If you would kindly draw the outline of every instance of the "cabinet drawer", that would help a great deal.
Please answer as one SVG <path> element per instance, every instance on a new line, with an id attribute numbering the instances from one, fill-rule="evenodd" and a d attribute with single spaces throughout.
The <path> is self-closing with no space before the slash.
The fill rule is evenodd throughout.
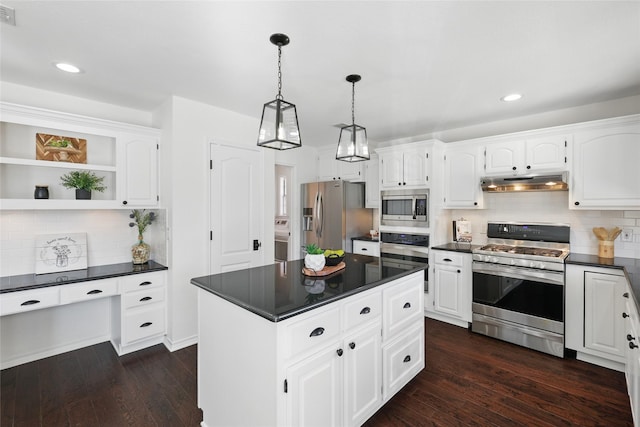
<path id="1" fill-rule="evenodd" d="M 293 356 L 317 346 L 325 345 L 333 340 L 337 340 L 340 335 L 340 311 L 338 307 L 297 322 L 291 325 L 287 330 L 290 351 L 289 356 Z"/>
<path id="2" fill-rule="evenodd" d="M 440 264 L 453 266 L 462 267 L 464 263 L 464 254 L 442 251 L 434 251 L 435 263 Z"/>
<path id="3" fill-rule="evenodd" d="M 60 288 L 60 303 L 65 304 L 100 298 L 112 296 L 117 294 L 117 279 L 109 279 L 105 280 L 101 280 L 91 281 L 73 285 L 66 285 Z"/>
<path id="4" fill-rule="evenodd" d="M 424 325 L 421 320 L 415 325 L 408 332 L 399 339 L 391 344 L 383 348 L 383 399 L 386 400 L 389 398 L 405 385 L 419 372 L 425 367 L 424 350 Z"/>
<path id="5" fill-rule="evenodd" d="M 39 309 L 59 305 L 60 301 L 59 287 L 50 287 L 46 288 L 26 291 L 21 291 L 13 293 L 7 293 L 0 295 L 0 316 Z"/>
<path id="6" fill-rule="evenodd" d="M 165 330 L 165 321 L 164 306 L 163 305 L 138 310 L 134 310 L 124 316 L 123 341 L 123 345 L 140 339 L 149 337 L 160 334 L 164 334 Z"/>
<path id="7" fill-rule="evenodd" d="M 164 272 L 156 272 L 152 273 L 148 273 L 126 276 L 121 279 L 122 293 L 133 291 L 152 288 L 153 287 L 163 286 L 165 274 Z"/>
<path id="8" fill-rule="evenodd" d="M 154 303 L 163 301 L 164 299 L 165 290 L 164 287 L 152 287 L 152 288 L 139 291 L 135 292 L 130 292 L 122 295 L 124 309 L 128 309 L 143 306 L 149 305 Z"/>
<path id="9" fill-rule="evenodd" d="M 404 283 L 400 283 L 383 291 L 383 308 L 384 312 L 383 327 L 383 340 L 388 340 L 405 329 L 416 318 L 424 316 L 423 307 L 424 293 L 422 280 L 409 279 Z"/>
<path id="10" fill-rule="evenodd" d="M 353 253 L 374 256 L 379 257 L 380 253 L 380 247 L 379 242 L 373 242 L 358 240 L 353 240 Z"/>
<path id="11" fill-rule="evenodd" d="M 355 327 L 373 320 L 379 319 L 382 311 L 382 299 L 381 292 L 377 291 L 363 297 L 358 298 L 354 301 L 348 303 L 343 307 L 344 319 L 344 326 L 345 330 Z"/>

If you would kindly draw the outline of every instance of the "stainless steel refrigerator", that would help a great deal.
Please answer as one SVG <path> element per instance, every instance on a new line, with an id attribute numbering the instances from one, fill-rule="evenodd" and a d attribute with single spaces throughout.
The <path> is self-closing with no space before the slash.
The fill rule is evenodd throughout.
<path id="1" fill-rule="evenodd" d="M 365 208 L 365 189 L 363 183 L 354 183 L 337 180 L 333 181 L 302 184 L 302 235 L 303 255 L 306 244 L 314 243 L 323 249 L 342 249 L 348 252 L 352 252 L 352 237 L 367 235 L 372 227 L 373 218 L 371 209 Z"/>

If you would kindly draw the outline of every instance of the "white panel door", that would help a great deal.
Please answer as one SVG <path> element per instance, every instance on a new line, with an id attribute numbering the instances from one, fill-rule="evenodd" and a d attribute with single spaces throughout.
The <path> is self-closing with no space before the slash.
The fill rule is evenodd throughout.
<path id="1" fill-rule="evenodd" d="M 263 252 L 261 223 L 264 210 L 262 160 L 261 151 L 210 144 L 211 161 L 210 187 L 211 237 L 211 274 L 249 268 L 262 265 Z M 254 240 L 260 243 L 258 249 L 254 249 Z"/>
<path id="2" fill-rule="evenodd" d="M 584 347 L 590 349 L 622 357 L 625 355 L 624 322 L 622 315 L 625 309 L 624 300 L 622 296 L 626 289 L 626 279 L 622 276 L 612 275 L 590 272 L 585 272 L 584 285 L 585 294 L 584 301 L 585 306 Z"/>

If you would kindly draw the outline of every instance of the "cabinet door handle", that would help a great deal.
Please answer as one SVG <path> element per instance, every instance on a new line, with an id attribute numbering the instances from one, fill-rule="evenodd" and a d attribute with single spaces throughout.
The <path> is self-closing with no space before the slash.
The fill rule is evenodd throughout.
<path id="1" fill-rule="evenodd" d="M 411 361 L 411 359 L 410 355 L 408 355 L 403 359 L 403 363 L 407 363 Z"/>
<path id="2" fill-rule="evenodd" d="M 629 342 L 629 348 L 631 349 L 638 348 L 638 345 L 634 344 L 633 342 Z"/>
<path id="3" fill-rule="evenodd" d="M 368 307 L 364 307 L 360 312 L 361 315 L 369 314 L 371 311 L 370 307 L 366 306 Z"/>
<path id="4" fill-rule="evenodd" d="M 148 296 L 144 297 L 139 300 L 141 302 L 148 301 L 152 299 L 152 297 Z"/>
<path id="5" fill-rule="evenodd" d="M 444 258 L 443 261 L 447 262 L 451 262 L 453 261 L 449 258 Z"/>
<path id="6" fill-rule="evenodd" d="M 629 334 L 628 333 L 626 337 L 628 341 L 636 340 L 635 339 L 635 337 L 634 337 Z"/>
<path id="7" fill-rule="evenodd" d="M 38 300 L 29 300 L 22 303 L 21 302 L 21 306 L 26 306 L 36 304 L 41 302 Z"/>
<path id="8" fill-rule="evenodd" d="M 152 322 L 146 322 L 142 324 L 141 323 L 140 328 L 142 328 L 147 327 L 152 325 Z"/>
<path id="9" fill-rule="evenodd" d="M 412 305 L 408 302 L 406 302 L 403 307 L 405 309 L 412 307 L 410 306 Z"/>
<path id="10" fill-rule="evenodd" d="M 337 354 L 340 358 L 343 354 L 343 350 L 342 349 L 339 349 L 337 350 Z"/>
<path id="11" fill-rule="evenodd" d="M 624 294 L 623 292 L 623 297 L 625 298 L 629 298 L 629 294 L 630 293 L 626 292 Z"/>
<path id="12" fill-rule="evenodd" d="M 630 317 L 627 313 L 623 312 L 622 315 L 623 318 L 627 318 Z"/>
<path id="13" fill-rule="evenodd" d="M 459 269 L 458 268 L 457 273 L 461 273 L 461 270 Z"/>
<path id="14" fill-rule="evenodd" d="M 513 166 L 512 169 L 512 170 L 516 171 L 514 170 L 517 170 L 517 167 Z"/>
<path id="15" fill-rule="evenodd" d="M 153 283 L 149 281 L 145 281 L 141 283 L 140 282 L 139 286 L 145 286 L 150 285 Z"/>
<path id="16" fill-rule="evenodd" d="M 317 327 L 311 332 L 309 336 L 312 337 L 319 336 L 323 334 L 325 329 L 322 327 Z"/>
<path id="17" fill-rule="evenodd" d="M 95 289 L 93 290 L 92 290 L 88 292 L 87 291 L 87 295 L 90 295 L 102 293 L 103 291 L 99 289 Z"/>
<path id="18" fill-rule="evenodd" d="M 127 205 L 128 203 L 125 199 L 122 203 L 123 205 Z"/>
<path id="19" fill-rule="evenodd" d="M 357 345 L 353 342 L 349 343 L 349 345 L 350 349 L 354 349 L 356 346 Z"/>

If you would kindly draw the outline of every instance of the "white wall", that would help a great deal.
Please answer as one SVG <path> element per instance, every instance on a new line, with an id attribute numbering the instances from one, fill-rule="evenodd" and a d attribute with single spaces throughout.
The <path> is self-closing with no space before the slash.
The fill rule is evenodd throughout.
<path id="1" fill-rule="evenodd" d="M 209 143 L 255 148 L 259 119 L 238 114 L 212 106 L 178 97 L 171 97 L 154 112 L 154 125 L 162 128 L 161 169 L 161 204 L 170 211 L 168 227 L 170 244 L 169 259 L 169 325 L 167 338 L 173 350 L 193 343 L 197 338 L 197 294 L 195 286 L 190 284 L 190 279 L 209 274 L 209 210 L 208 206 L 209 190 Z M 265 172 L 262 191 L 265 203 L 260 241 L 273 242 L 274 194 L 274 155 L 272 150 L 262 149 Z M 263 263 L 273 263 L 273 244 L 263 244 Z"/>
<path id="2" fill-rule="evenodd" d="M 128 210 L 51 210 L 7 211 L 1 210 L 0 215 L 0 276 L 8 276 L 34 273 L 36 256 L 35 243 L 36 236 L 42 234 L 70 233 L 87 232 L 88 265 L 92 266 L 131 262 L 131 246 L 137 242 L 138 229 L 127 226 L 131 221 Z M 143 238 L 151 247 L 151 258 L 165 266 L 167 262 L 165 225 L 166 219 L 166 211 L 157 208 L 158 219 L 148 227 Z"/>
<path id="3" fill-rule="evenodd" d="M 492 221 L 541 222 L 570 224 L 571 228 L 570 240 L 571 244 L 571 252 L 586 254 L 598 254 L 598 241 L 592 231 L 592 227 L 599 227 L 612 228 L 616 226 L 623 228 L 631 228 L 634 233 L 634 242 L 622 242 L 618 236 L 614 244 L 614 252 L 616 257 L 640 258 L 640 211 L 630 211 L 568 210 L 568 192 L 564 191 L 552 192 L 492 193 L 484 193 L 484 210 L 453 210 L 449 212 L 449 220 L 453 220 L 463 218 L 471 221 L 472 226 L 473 244 L 486 244 L 486 223 Z M 446 241 L 452 241 L 452 231 L 450 230 Z"/>

